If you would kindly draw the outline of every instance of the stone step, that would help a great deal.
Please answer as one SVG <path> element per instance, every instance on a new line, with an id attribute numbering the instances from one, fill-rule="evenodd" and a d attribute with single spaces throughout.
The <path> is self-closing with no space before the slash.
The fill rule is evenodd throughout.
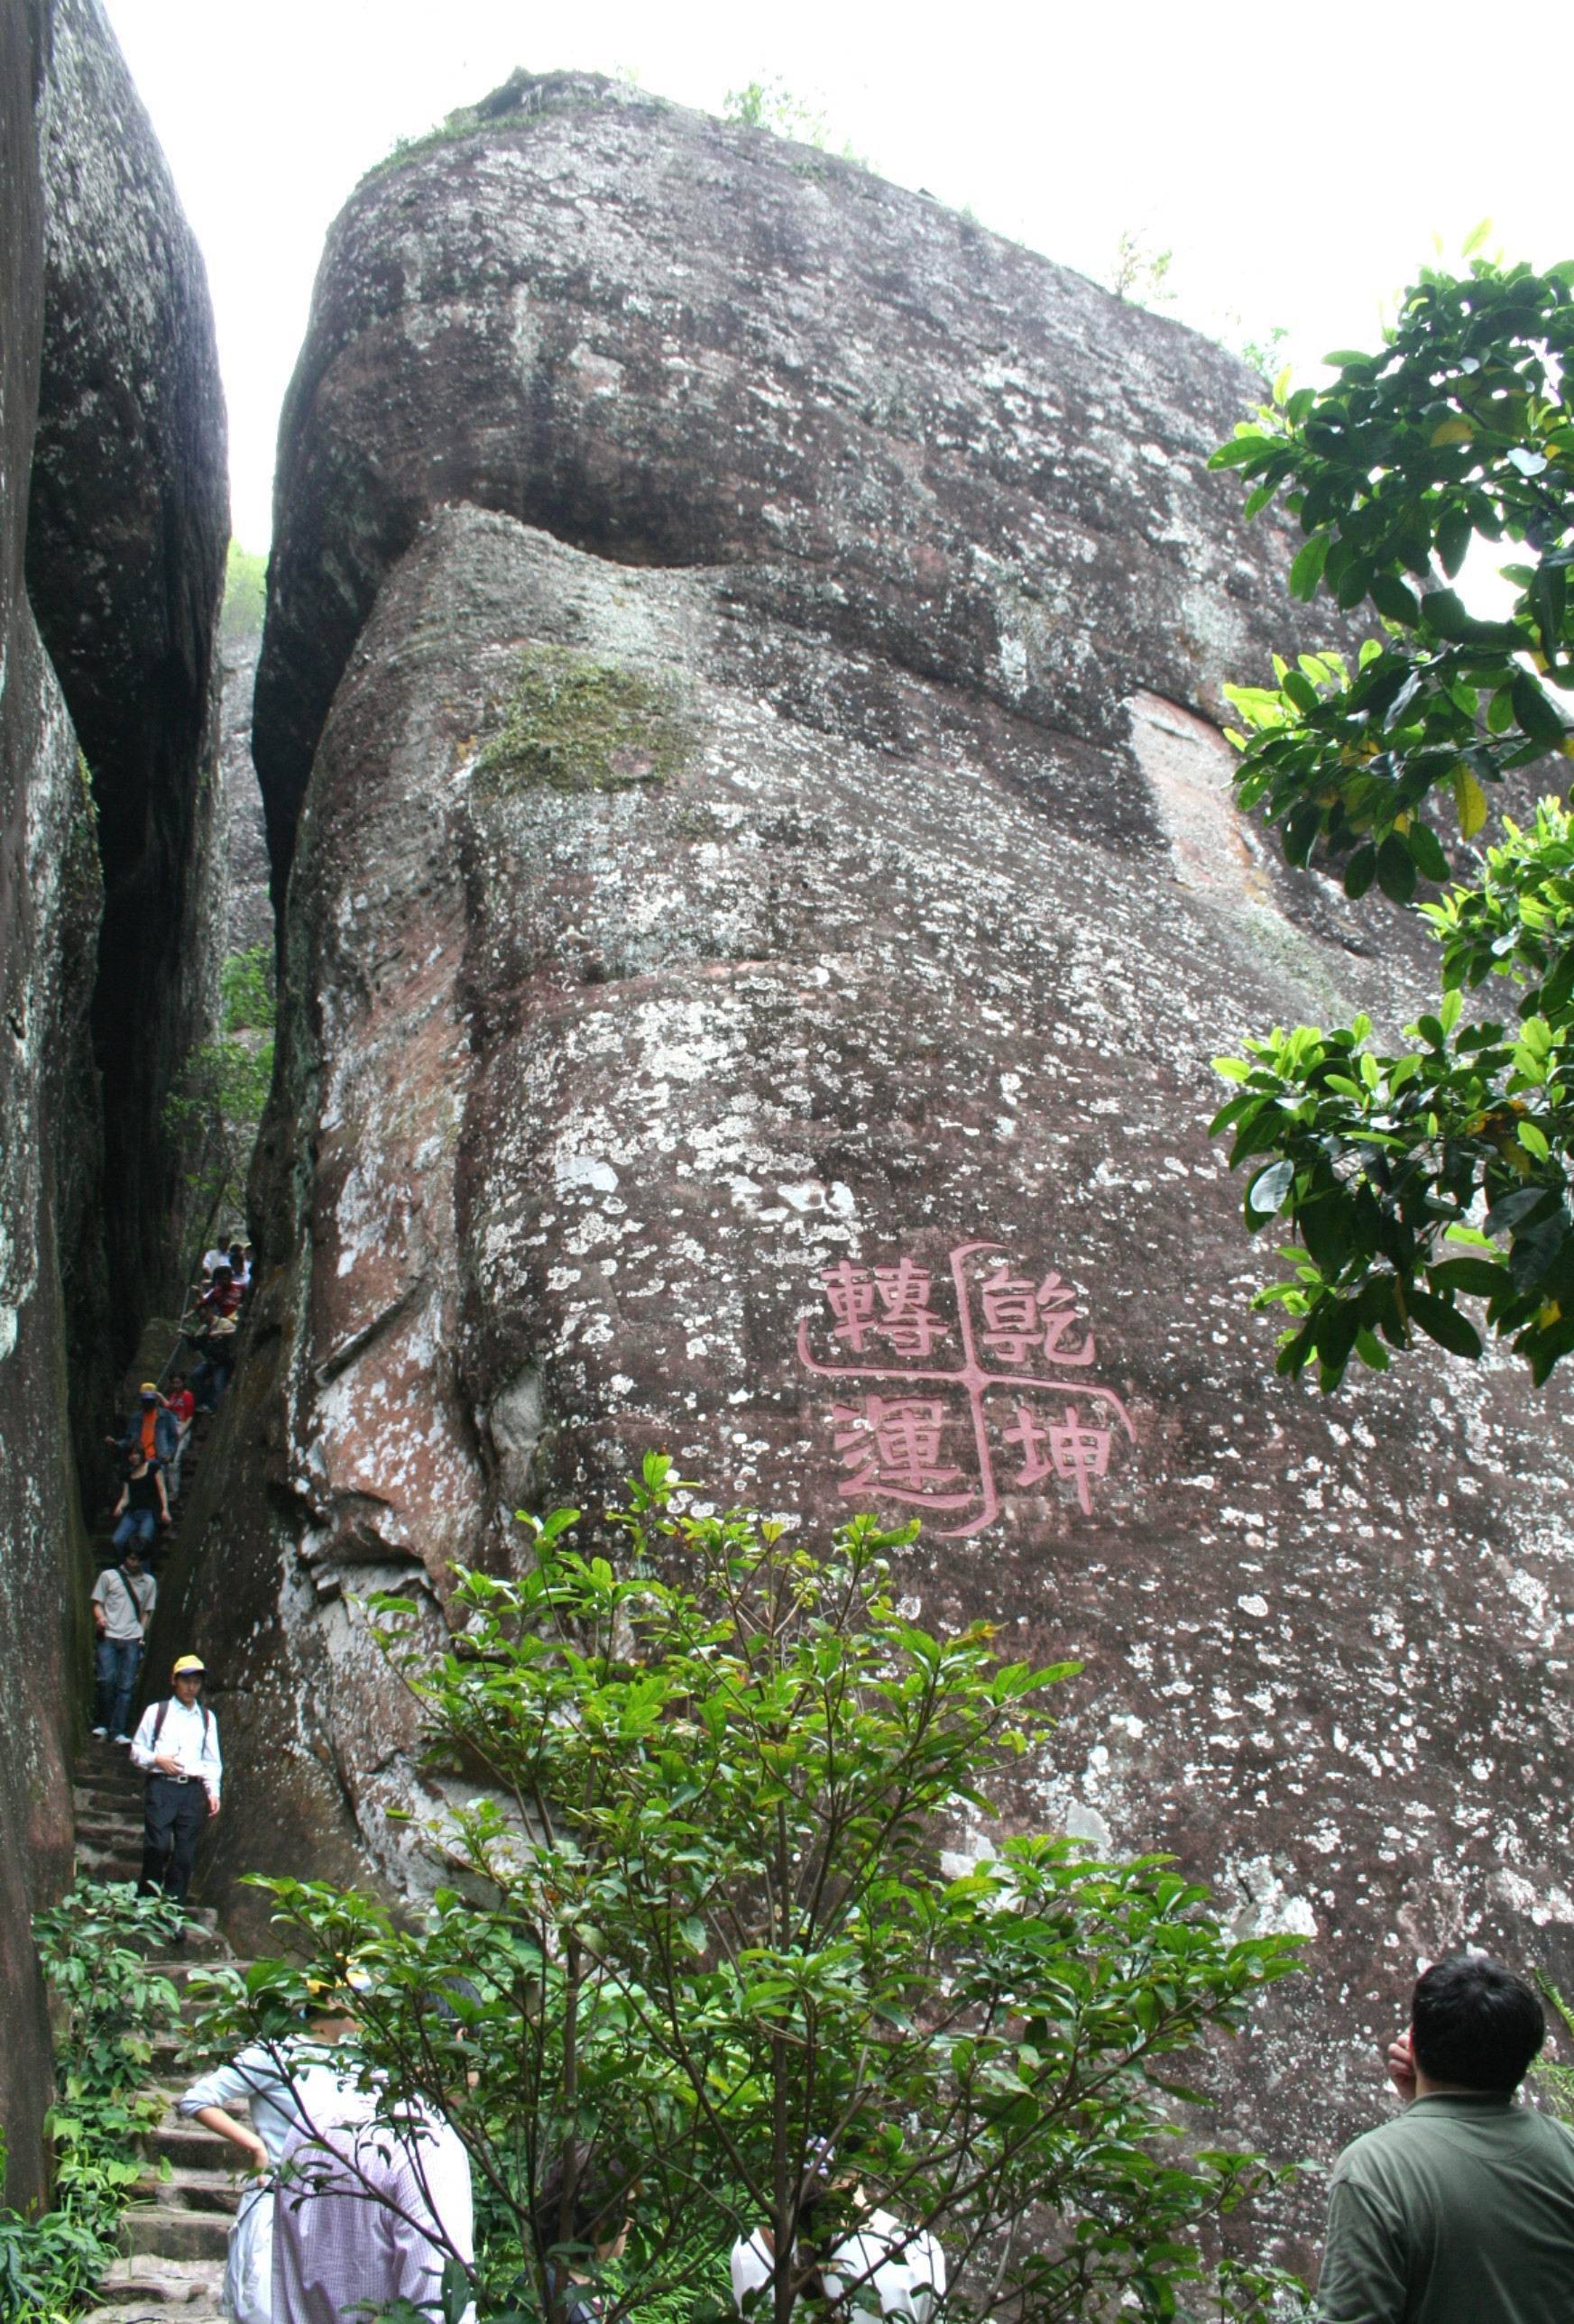
<path id="1" fill-rule="evenodd" d="M 122 2259 L 103 2277 L 97 2291 L 100 2306 L 88 2311 L 97 2324 L 131 2324 L 134 2319 L 179 2316 L 184 2324 L 201 2324 L 201 2319 L 218 2316 L 223 2267 L 215 2267 L 211 2260 L 185 2260 L 140 2255 Z"/>
<path id="2" fill-rule="evenodd" d="M 118 1818 L 141 1817 L 144 1794 L 144 1780 L 139 1770 L 131 1769 L 124 1780 L 116 1780 L 110 1766 L 101 1770 L 86 1770 L 75 1777 L 73 1791 L 73 1810 L 76 1814 L 92 1819 L 106 1815 Z"/>
<path id="3" fill-rule="evenodd" d="M 190 2038 L 189 2031 L 182 2025 L 153 2036 L 151 2043 L 148 2067 L 149 2078 L 181 2088 L 186 2087 L 182 2076 L 188 2080 L 195 2078 L 194 2074 L 187 2074 L 184 2056 Z"/>
<path id="4" fill-rule="evenodd" d="M 146 1774 L 129 1758 L 129 1748 L 101 1738 L 90 1738 L 91 1757 L 77 1763 L 71 1774 L 76 1785 L 118 1797 L 140 1797 Z"/>
<path id="5" fill-rule="evenodd" d="M 96 1812 L 89 1817 L 79 1812 L 76 1827 L 78 1843 L 102 1854 L 123 1854 L 134 1847 L 141 1850 L 144 1827 L 141 1812 L 134 1816 L 112 1812 L 108 1813 Z"/>
<path id="6" fill-rule="evenodd" d="M 231 2155 L 240 2160 L 239 2152 L 232 2144 L 201 2125 L 192 2123 L 171 2111 L 170 2117 L 140 2138 L 141 2150 L 153 2160 L 167 2160 L 175 2170 L 220 2172 L 228 2169 Z"/>
<path id="7" fill-rule="evenodd" d="M 134 2202 L 150 2201 L 162 2210 L 233 2216 L 238 2206 L 244 2183 L 238 2172 L 181 2165 L 173 2168 L 166 2179 L 152 2173 L 137 2181 L 133 2191 Z"/>
<path id="8" fill-rule="evenodd" d="M 171 2307 L 155 2279 L 151 2289 L 131 2300 L 96 2306 L 83 2313 L 82 2324 L 158 2324 L 168 2316 L 181 2319 L 182 2324 L 227 2324 L 222 2305 L 222 2270 L 208 2268 L 214 2281 L 176 2296 L 193 2304 Z"/>
<path id="9" fill-rule="evenodd" d="M 182 1959 L 165 1964 L 163 1972 L 180 1990 L 185 1987 L 193 1973 L 199 1970 L 205 1973 L 218 1966 L 244 1972 L 253 1965 L 249 1960 L 243 1960 L 230 1954 L 227 1949 L 222 1948 L 189 1960 Z"/>
<path id="10" fill-rule="evenodd" d="M 168 1969 L 199 1962 L 208 1965 L 228 1957 L 227 1942 L 215 1931 L 199 1921 L 189 1918 L 182 1944 L 163 1943 L 144 1948 L 143 1957 L 149 1962 Z"/>
<path id="11" fill-rule="evenodd" d="M 140 1876 L 142 1857 L 140 1847 L 134 1852 L 121 1848 L 113 1851 L 78 1845 L 75 1860 L 78 1876 L 105 1885 L 134 1883 Z"/>
<path id="12" fill-rule="evenodd" d="M 75 1825 L 76 1846 L 79 1849 L 87 1849 L 107 1855 L 123 1855 L 134 1847 L 140 1852 L 143 1826 L 140 1818 L 97 1813 L 90 1815 L 78 1814 Z"/>
<path id="13" fill-rule="evenodd" d="M 227 2252 L 228 2230 L 234 2205 L 227 2210 L 204 2210 L 160 2201 L 145 2205 L 139 2203 L 125 2213 L 120 2246 L 124 2254 L 158 2258 L 217 2261 L 221 2270 Z"/>

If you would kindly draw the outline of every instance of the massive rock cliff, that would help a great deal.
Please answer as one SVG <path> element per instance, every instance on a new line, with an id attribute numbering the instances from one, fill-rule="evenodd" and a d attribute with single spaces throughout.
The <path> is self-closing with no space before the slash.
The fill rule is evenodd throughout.
<path id="1" fill-rule="evenodd" d="M 106 878 L 101 954 L 113 972 L 99 978 L 93 1003 L 94 1050 L 103 1084 L 107 1272 L 122 1358 L 129 1354 L 140 1317 L 169 1292 L 169 1218 L 178 1199 L 180 1158 L 162 1126 L 164 1102 L 210 1000 L 214 788 L 217 708 L 208 683 L 228 525 L 225 420 L 205 271 L 164 161 L 97 0 L 53 0 L 40 133 L 44 195 L 43 335 L 27 540 L 27 588 L 91 772 Z"/>
<path id="2" fill-rule="evenodd" d="M 1466 1934 L 1574 1974 L 1559 1770 L 1567 1742 L 1569 1406 L 1506 1367 L 1414 1362 L 1330 1404 L 1264 1377 L 1272 1333 L 1245 1312 L 1237 1190 L 1207 1139 L 1213 1052 L 1271 1019 L 1407 1003 L 1336 889 L 1285 874 L 1229 806 L 1218 689 L 1296 632 L 1273 530 L 1242 531 L 1236 488 L 1205 471 L 1251 386 L 1220 350 L 853 168 L 588 80 L 527 84 L 517 115 L 365 184 L 333 230 L 288 411 L 255 739 L 280 877 L 291 862 L 282 1064 L 255 1192 L 268 1265 L 252 1353 L 226 1423 L 239 1466 L 186 1579 L 181 1613 L 218 1669 L 231 1752 L 255 1774 L 231 1794 L 218 1871 L 368 1861 L 395 1886 L 421 1875 L 384 1808 L 419 1803 L 408 1715 L 366 1645 L 355 1595 L 388 1581 L 423 1593 L 437 1631 L 449 1560 L 507 1561 L 514 1506 L 602 1501 L 647 1446 L 667 1445 L 708 1491 L 829 1523 L 856 1507 L 925 1519 L 901 1588 L 921 1619 L 994 1618 L 1025 1655 L 1084 1657 L 1052 1762 L 1026 1775 L 1011 1812 L 1128 1849 L 1171 1848 L 1249 1924 L 1311 1935 L 1310 1978 L 1265 2014 L 1242 2060 L 1242 2119 L 1282 2152 L 1333 2140 L 1370 2106 L 1366 2045 L 1390 2023 L 1419 1955 Z"/>
<path id="3" fill-rule="evenodd" d="M 69 1882 L 72 1832 L 67 1772 L 88 1674 L 88 1551 L 78 1499 L 78 1464 L 116 1350 L 139 1322 L 135 1300 L 160 1269 L 171 1185 L 156 1129 L 169 1079 L 199 1025 L 213 968 L 200 940 L 207 884 L 202 762 L 208 660 L 227 526 L 221 410 L 202 275 L 157 148 L 94 0 L 23 0 L 0 13 L 0 1973 L 8 2004 L 0 2022 L 0 2106 L 12 2200 L 30 2200 L 43 2186 L 40 2121 L 50 2094 L 49 2039 L 28 1915 Z"/>

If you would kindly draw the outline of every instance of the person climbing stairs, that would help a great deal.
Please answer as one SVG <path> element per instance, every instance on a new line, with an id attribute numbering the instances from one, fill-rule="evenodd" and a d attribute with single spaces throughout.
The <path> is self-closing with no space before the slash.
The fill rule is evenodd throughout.
<path id="1" fill-rule="evenodd" d="M 86 2312 L 95 2324 L 157 2324 L 164 2319 L 203 2324 L 218 2319 L 228 2232 L 245 2182 L 232 2164 L 236 2151 L 221 2137 L 179 2116 L 173 2101 L 193 2077 L 180 2062 L 185 2034 L 176 2029 L 154 2042 L 148 2082 L 166 2096 L 165 2116 L 142 2141 L 148 2167 L 124 2219 L 122 2257 L 98 2284 L 97 2304 Z M 95 1744 L 74 1771 L 78 1875 L 99 1880 L 134 1880 L 141 1868 L 144 1779 L 121 1754 Z M 236 1960 L 217 1927 L 214 1912 L 189 1909 L 185 1946 L 155 1948 L 149 1955 L 182 1993 L 181 2018 L 189 2023 L 196 2009 L 184 1998 L 193 1967 Z M 168 2162 L 171 2175 L 160 2177 L 160 2165 Z"/>

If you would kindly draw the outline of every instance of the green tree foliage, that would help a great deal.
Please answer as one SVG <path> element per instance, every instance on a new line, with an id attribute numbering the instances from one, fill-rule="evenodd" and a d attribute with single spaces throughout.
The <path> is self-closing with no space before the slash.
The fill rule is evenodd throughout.
<path id="1" fill-rule="evenodd" d="M 1440 1004 L 1406 1029 L 1403 1051 L 1372 1046 L 1370 1025 L 1273 1031 L 1218 1067 L 1238 1088 L 1212 1127 L 1233 1134 L 1232 1165 L 1253 1165 L 1245 1209 L 1249 1231 L 1284 1217 L 1298 1240 L 1282 1252 L 1293 1272 L 1257 1295 L 1289 1315 L 1277 1369 L 1292 1376 L 1315 1360 L 1325 1389 L 1338 1386 L 1353 1354 L 1379 1370 L 1419 1332 L 1462 1357 L 1481 1354 L 1483 1327 L 1523 1354 L 1539 1383 L 1574 1345 L 1574 1221 L 1568 1173 L 1574 1130 L 1574 825 L 1557 797 L 1478 853 L 1492 791 L 1505 777 L 1571 751 L 1566 702 L 1574 680 L 1574 420 L 1568 404 L 1569 353 L 1574 346 L 1574 262 L 1541 273 L 1475 259 L 1465 274 L 1422 273 L 1381 352 L 1333 355 L 1339 375 L 1326 390 L 1275 388 L 1274 400 L 1216 454 L 1213 466 L 1238 467 L 1250 486 L 1248 516 L 1280 498 L 1306 536 L 1290 572 L 1292 593 L 1309 601 L 1321 589 L 1348 613 L 1369 606 L 1382 625 L 1351 668 L 1329 652 L 1276 663 L 1273 687 L 1229 689 L 1243 719 L 1237 798 L 1277 827 L 1291 862 L 1326 862 L 1355 898 L 1373 885 L 1403 908 L 1427 882 L 1440 892 L 1419 907 L 1440 946 Z M 1450 584 L 1475 538 L 1515 544 L 1513 609 L 1501 620 L 1474 616 Z M 1467 1011 L 1463 996 L 1500 979 L 1513 1012 Z"/>
<path id="2" fill-rule="evenodd" d="M 178 2022 L 179 1999 L 171 1979 L 147 1961 L 148 1948 L 170 1939 L 182 1920 L 181 1911 L 163 1898 L 139 1898 L 130 1885 L 80 1882 L 60 1904 L 35 1916 L 32 1929 L 52 1995 L 57 2096 L 46 2126 L 55 2147 L 55 2208 L 36 2219 L 0 2210 L 0 2319 L 6 2324 L 58 2324 L 82 2305 L 116 2253 L 120 2218 L 134 2183 L 153 2171 L 136 2152 L 139 2139 L 164 2112 L 164 2095 L 144 2089 L 154 2037 Z"/>
<path id="3" fill-rule="evenodd" d="M 190 1052 L 164 1109 L 165 1127 L 187 1159 L 188 1191 L 197 1239 L 206 1244 L 225 1212 L 237 1208 L 273 1074 L 275 1003 L 272 947 L 265 943 L 226 958 L 220 972 L 220 1032 Z"/>
<path id="4" fill-rule="evenodd" d="M 569 1545 L 578 1511 L 524 1518 L 533 1550 L 522 1580 L 458 1572 L 452 1646 L 433 1661 L 414 1601 L 385 1594 L 370 1601 L 375 1635 L 427 1714 L 432 1763 L 460 1803 L 433 1835 L 447 1871 L 425 1926 L 409 1927 L 352 1891 L 269 1880 L 298 1960 L 224 1978 L 203 2038 L 233 2042 L 289 2024 L 311 1977 L 363 1979 L 361 2052 L 394 2089 L 439 2103 L 470 2152 L 487 2231 L 477 2289 L 486 2313 L 546 2317 L 546 2261 L 567 2230 L 534 2231 L 532 2209 L 549 2166 L 576 2137 L 639 2181 L 629 2253 L 606 2281 L 610 2324 L 632 2311 L 699 2316 L 735 2236 L 768 2224 L 778 2257 L 774 2291 L 760 2308 L 782 2324 L 805 2285 L 800 2217 L 830 2153 L 840 2229 L 856 2215 L 857 2181 L 911 2227 L 935 2231 L 961 2284 L 949 2312 L 1033 2319 L 1216 2313 L 1223 2292 L 1198 2254 L 1198 2229 L 1276 2176 L 1253 2154 L 1196 2150 L 1175 2062 L 1212 2029 L 1236 2027 L 1260 1987 L 1294 1966 L 1294 1939 L 1226 1940 L 1199 1890 L 1157 1858 L 1103 1864 L 1069 1840 L 1018 1835 L 948 1867 L 940 1852 L 987 1817 L 989 1779 L 1044 1743 L 1048 1697 L 1075 1665 L 1040 1670 L 996 1658 L 986 1626 L 931 1636 L 896 1611 L 887 1557 L 913 1538 L 856 1517 L 820 1557 L 757 1516 L 688 1514 L 665 1455 L 652 1455 L 614 1526 L 628 1545 L 625 1570 Z M 1258 2317 L 1284 2278 L 1227 2269 L 1231 2316 Z"/>
<path id="5" fill-rule="evenodd" d="M 1574 2126 L 1574 2065 L 1566 2061 L 1543 2057 L 1537 2061 L 1532 2073 L 1533 2089 L 1548 2109 Z M 1555 2015 L 1554 2032 L 1574 2052 L 1574 2010 L 1560 1990 L 1544 1977 L 1538 1977 L 1542 1994 Z"/>
<path id="6" fill-rule="evenodd" d="M 1117 299 L 1153 309 L 1172 300 L 1175 294 L 1166 286 L 1174 254 L 1170 248 L 1154 249 L 1144 235 L 1127 228 L 1120 233 L 1108 277 L 1108 286 Z"/>
<path id="7" fill-rule="evenodd" d="M 247 551 L 233 537 L 228 543 L 225 591 L 221 616 L 221 634 L 227 642 L 236 643 L 261 635 L 264 613 L 266 558 Z"/>
<path id="8" fill-rule="evenodd" d="M 823 151 L 829 148 L 829 134 L 824 111 L 798 97 L 778 75 L 764 80 L 755 80 L 727 93 L 722 118 L 750 127 L 762 127 L 784 139 L 809 144 Z M 839 150 L 839 158 L 866 169 L 873 167 L 867 156 L 845 141 Z"/>

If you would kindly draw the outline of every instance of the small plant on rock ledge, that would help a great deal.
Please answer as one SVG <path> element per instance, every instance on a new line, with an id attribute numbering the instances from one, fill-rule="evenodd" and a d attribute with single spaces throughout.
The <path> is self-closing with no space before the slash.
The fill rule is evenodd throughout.
<path id="1" fill-rule="evenodd" d="M 557 2318 L 534 2204 L 551 2164 L 579 2140 L 629 2183 L 633 2227 L 625 2260 L 601 2276 L 606 2324 L 659 2307 L 664 2319 L 715 2316 L 719 2259 L 735 2239 L 767 2227 L 777 2258 L 755 2324 L 784 2324 L 810 2285 L 800 2243 L 806 2205 L 819 2194 L 815 2236 L 834 2249 L 875 2199 L 909 2235 L 932 2234 L 949 2264 L 947 2318 L 1267 2317 L 1301 2291 L 1275 2271 L 1207 2264 L 1199 2246 L 1210 2223 L 1282 2176 L 1255 2154 L 1204 2148 L 1175 2062 L 1213 2030 L 1238 2027 L 1260 1987 L 1295 1966 L 1294 1939 L 1227 1940 L 1200 1891 L 1159 1858 L 1099 1863 L 1075 1840 L 1014 1833 L 957 1868 L 942 1852 L 988 1818 L 991 1779 L 1040 1748 L 1052 1722 L 1046 1702 L 1075 1665 L 1040 1669 L 997 1659 L 988 1626 L 931 1635 L 897 1612 L 888 1561 L 914 1538 L 857 1517 L 818 1554 L 774 1520 L 697 1514 L 665 1457 L 653 1454 L 612 1526 L 627 1542 L 626 1571 L 570 1545 L 577 1511 L 525 1518 L 531 1553 L 519 1580 L 460 1571 L 452 1646 L 433 1663 L 411 1600 L 385 1594 L 370 1602 L 375 1636 L 427 1714 L 432 1766 L 464 1782 L 473 1801 L 426 1836 L 447 1872 L 424 1926 L 409 1928 L 356 1893 L 284 1880 L 266 1882 L 298 1956 L 229 1979 L 205 2034 L 244 2039 L 303 2003 L 307 1977 L 362 1976 L 361 2050 L 392 2090 L 440 2105 L 470 2153 L 485 2233 L 472 2285 L 485 2315 Z M 854 2315 L 862 2286 L 850 2281 L 823 2312 Z"/>

